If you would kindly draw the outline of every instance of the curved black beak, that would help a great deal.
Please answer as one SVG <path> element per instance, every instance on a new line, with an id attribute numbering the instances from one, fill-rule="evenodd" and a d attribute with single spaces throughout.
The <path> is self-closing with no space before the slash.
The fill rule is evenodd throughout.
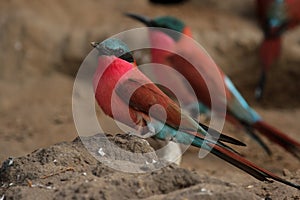
<path id="1" fill-rule="evenodd" d="M 124 13 L 124 15 L 136 20 L 141 22 L 147 26 L 150 27 L 154 25 L 152 20 L 149 18 L 141 15 L 130 13 Z"/>

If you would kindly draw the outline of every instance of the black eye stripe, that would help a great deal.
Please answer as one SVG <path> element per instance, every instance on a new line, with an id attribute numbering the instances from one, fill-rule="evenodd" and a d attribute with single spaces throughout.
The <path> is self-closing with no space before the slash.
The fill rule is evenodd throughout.
<path id="1" fill-rule="evenodd" d="M 131 53 L 126 53 L 118 57 L 126 61 L 131 63 L 134 62 L 133 55 L 132 57 Z"/>
<path id="2" fill-rule="evenodd" d="M 125 50 L 120 48 L 121 49 L 114 49 L 108 48 L 104 46 L 99 45 L 97 48 L 98 49 L 98 53 L 101 55 L 109 55 L 107 56 L 113 55 L 122 59 L 126 61 L 131 63 L 135 61 L 134 60 L 132 54 L 130 52 L 126 52 L 125 54 Z"/>

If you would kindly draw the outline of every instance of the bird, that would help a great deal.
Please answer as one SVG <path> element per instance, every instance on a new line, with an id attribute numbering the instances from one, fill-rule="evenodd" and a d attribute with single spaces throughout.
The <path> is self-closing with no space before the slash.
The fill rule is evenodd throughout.
<path id="1" fill-rule="evenodd" d="M 204 149 L 247 173 L 252 176 L 261 181 L 269 181 L 274 180 L 298 189 L 300 189 L 300 185 L 287 181 L 264 169 L 257 166 L 244 158 L 237 153 L 230 147 L 224 144 L 224 142 L 230 143 L 236 145 L 245 146 L 245 144 L 233 138 L 220 133 L 220 137 L 215 137 L 216 129 L 208 133 L 208 127 L 191 118 L 189 115 L 182 113 L 180 107 L 163 92 L 135 66 L 133 57 L 127 45 L 119 39 L 113 38 L 109 38 L 102 42 L 92 42 L 91 45 L 97 49 L 97 53 L 98 65 L 93 78 L 93 84 L 96 101 L 105 114 L 118 121 L 138 130 L 142 135 L 144 131 L 149 131 L 153 132 L 154 136 L 162 140 L 172 139 L 179 143 L 186 144 L 190 144 L 196 147 Z M 166 118 L 164 119 L 162 112 L 166 112 Z M 154 106 L 159 104 L 160 107 Z M 116 109 L 114 113 L 113 109 Z"/>
<path id="2" fill-rule="evenodd" d="M 266 83 L 267 73 L 271 67 L 278 59 L 281 53 L 281 45 L 282 35 L 287 31 L 295 27 L 300 24 L 300 0 L 256 0 L 256 12 L 258 21 L 264 34 L 264 37 L 260 46 L 259 51 L 259 56 L 262 67 L 261 74 L 255 92 L 255 96 L 258 101 L 263 97 L 264 88 Z"/>
<path id="3" fill-rule="evenodd" d="M 214 85 L 213 91 L 217 100 L 216 112 L 221 108 L 225 106 L 227 109 L 225 119 L 230 122 L 239 127 L 243 127 L 245 131 L 258 142 L 267 153 L 271 155 L 271 151 L 261 138 L 255 131 L 257 131 L 289 152 L 300 160 L 300 143 L 264 121 L 260 115 L 249 105 L 236 88 L 230 79 L 211 59 L 205 52 L 187 38 L 192 37 L 191 29 L 180 20 L 171 16 L 164 16 L 151 19 L 144 16 L 131 13 L 125 13 L 125 15 L 141 22 L 147 26 L 157 28 L 149 30 L 150 43 L 154 46 L 166 46 L 169 52 L 155 48 L 151 50 L 152 62 L 157 63 L 162 63 L 171 67 L 177 70 L 188 80 L 197 96 L 198 101 L 211 109 L 211 95 L 207 85 Z M 187 61 L 181 55 L 183 55 L 191 60 L 201 72 L 200 74 L 192 63 Z M 166 31 L 168 29 L 184 34 L 176 34 Z M 171 51 L 181 53 L 179 56 Z M 225 87 L 225 95 L 223 95 Z M 181 84 L 178 81 L 177 85 Z"/>

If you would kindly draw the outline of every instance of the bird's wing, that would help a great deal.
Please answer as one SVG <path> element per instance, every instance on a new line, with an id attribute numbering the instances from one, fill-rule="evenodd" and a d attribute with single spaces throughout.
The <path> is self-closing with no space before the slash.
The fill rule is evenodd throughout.
<path id="1" fill-rule="evenodd" d="M 119 97 L 129 104 L 129 106 L 135 109 L 144 113 L 148 114 L 151 107 L 155 105 L 160 105 L 160 107 L 154 107 L 150 114 L 156 119 L 163 122 L 166 121 L 166 124 L 176 129 L 181 128 L 184 130 L 195 131 L 199 128 L 197 122 L 191 118 L 181 113 L 180 107 L 166 95 L 153 83 L 146 77 L 137 69 L 133 69 L 131 74 L 127 77 L 121 80 L 117 85 L 115 90 Z"/>
<path id="2" fill-rule="evenodd" d="M 149 111 L 152 106 L 159 104 L 161 107 L 157 107 L 157 109 L 151 110 L 150 114 L 156 119 L 162 122 L 164 122 L 169 126 L 177 130 L 179 127 L 181 131 L 185 131 L 193 136 L 200 137 L 206 136 L 207 134 L 208 127 L 202 124 L 197 122 L 190 117 L 182 113 L 181 110 L 177 104 L 161 91 L 160 91 L 158 87 L 142 74 L 138 69 L 134 69 L 133 73 L 128 77 L 119 82 L 119 83 L 116 87 L 116 92 L 119 97 L 129 104 L 130 107 L 138 111 L 145 113 L 149 118 Z M 211 129 L 209 132 L 213 139 L 222 141 L 238 145 L 245 146 L 242 142 L 218 132 L 218 131 Z M 201 133 L 202 135 L 198 134 Z"/>
<path id="3" fill-rule="evenodd" d="M 205 105 L 211 109 L 212 97 L 215 105 L 214 110 L 223 110 L 226 106 L 226 97 L 230 97 L 230 93 L 226 89 L 224 86 L 224 83 L 222 79 L 223 72 L 215 65 L 208 55 L 204 53 L 201 49 L 198 49 L 192 46 L 195 50 L 192 52 L 189 51 L 184 53 L 183 49 L 179 50 L 184 57 L 180 55 L 174 54 L 169 55 L 166 59 L 170 62 L 172 67 L 177 70 L 188 80 L 192 87 L 199 100 Z"/>

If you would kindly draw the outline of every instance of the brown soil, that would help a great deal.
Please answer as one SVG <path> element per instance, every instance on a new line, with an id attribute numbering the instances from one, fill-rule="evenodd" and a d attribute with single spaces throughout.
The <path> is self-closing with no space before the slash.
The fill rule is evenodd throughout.
<path id="1" fill-rule="evenodd" d="M 231 78 L 243 95 L 264 118 L 268 122 L 291 136 L 299 140 L 300 97 L 298 93 L 300 88 L 300 58 L 299 28 L 285 34 L 281 58 L 270 72 L 265 97 L 262 102 L 255 102 L 253 94 L 259 71 L 259 63 L 256 51 L 263 36 L 255 21 L 252 0 L 241 1 L 237 0 L 218 1 L 214 0 L 190 0 L 183 4 L 171 6 L 152 5 L 145 1 L 136 0 L 126 1 L 97 1 L 89 0 L 84 3 L 77 1 L 47 1 L 25 2 L 13 0 L 0 2 L 0 119 L 0 161 L 6 160 L 9 156 L 16 157 L 25 155 L 38 148 L 44 148 L 24 157 L 16 158 L 13 165 L 5 174 L 5 184 L 13 183 L 8 190 L 0 188 L 8 199 L 33 198 L 45 197 L 52 198 L 69 198 L 76 197 L 113 198 L 185 199 L 199 199 L 201 194 L 208 199 L 236 199 L 241 198 L 250 199 L 270 197 L 274 199 L 299 199 L 299 193 L 293 189 L 276 183 L 269 184 L 261 183 L 218 159 L 212 156 L 199 160 L 195 149 L 190 149 L 183 158 L 182 169 L 172 166 L 150 175 L 146 174 L 140 176 L 124 174 L 109 169 L 92 158 L 82 147 L 79 141 L 63 143 L 49 147 L 58 142 L 73 140 L 77 135 L 72 116 L 72 90 L 74 77 L 83 59 L 91 49 L 89 42 L 104 39 L 112 35 L 131 28 L 142 27 L 139 23 L 123 17 L 122 12 L 129 11 L 150 16 L 171 15 L 181 18 L 192 28 L 195 39 L 202 44 L 216 62 Z M 226 124 L 224 131 L 240 139 L 249 145 L 239 150 L 246 158 L 280 175 L 284 171 L 287 179 L 300 183 L 299 178 L 300 162 L 280 148 L 267 141 L 274 154 L 270 158 L 241 131 Z M 45 179 L 40 177 L 58 172 L 65 171 Z M 115 132 L 108 123 L 103 122 L 111 133 Z M 29 188 L 27 180 L 38 186 Z M 142 185 L 146 188 L 137 193 Z M 192 172 L 185 169 L 193 169 L 198 172 Z M 124 178 L 124 184 L 120 181 L 120 177 Z M 59 163 L 52 163 L 55 158 Z M 100 175 L 103 171 L 108 176 Z M 17 180 L 18 174 L 22 179 Z M 62 157 L 60 153 L 68 155 Z M 86 176 L 81 174 L 87 172 Z M 207 190 L 202 192 L 202 188 Z"/>
<path id="2" fill-rule="evenodd" d="M 223 181 L 213 177 L 185 169 L 181 168 L 174 164 L 170 164 L 166 167 L 162 168 L 160 166 L 165 165 L 164 161 L 159 161 L 154 151 L 145 140 L 133 136 L 121 135 L 112 136 L 107 134 L 109 141 L 114 143 L 121 148 L 129 152 L 142 153 L 145 160 L 124 156 L 111 148 L 111 143 L 103 143 L 103 135 L 98 134 L 92 137 L 82 138 L 85 144 L 89 146 L 89 151 L 82 144 L 79 138 L 71 142 L 65 142 L 57 144 L 47 148 L 39 149 L 28 155 L 14 159 L 11 164 L 3 164 L 0 170 L 0 178 L 2 186 L 0 192 L 8 199 L 124 199 L 200 199 L 260 199 L 263 197 L 275 198 L 279 195 L 284 196 L 289 199 L 295 199 L 299 198 L 295 189 L 276 183 L 269 184 L 261 182 L 250 181 L 246 184 L 237 184 L 226 181 Z M 139 162 L 141 170 L 145 169 L 145 173 L 132 174 L 117 171 L 96 160 L 97 157 L 106 157 L 112 161 L 123 165 L 127 165 L 127 161 L 135 162 Z M 286 171 L 285 178 L 295 181 L 300 180 L 300 173 L 296 174 Z M 146 172 L 147 168 L 151 166 L 158 170 L 150 172 Z M 99 147 L 103 148 L 104 155 L 100 155 L 98 152 Z M 146 163 L 152 159 L 158 161 L 153 164 Z"/>

